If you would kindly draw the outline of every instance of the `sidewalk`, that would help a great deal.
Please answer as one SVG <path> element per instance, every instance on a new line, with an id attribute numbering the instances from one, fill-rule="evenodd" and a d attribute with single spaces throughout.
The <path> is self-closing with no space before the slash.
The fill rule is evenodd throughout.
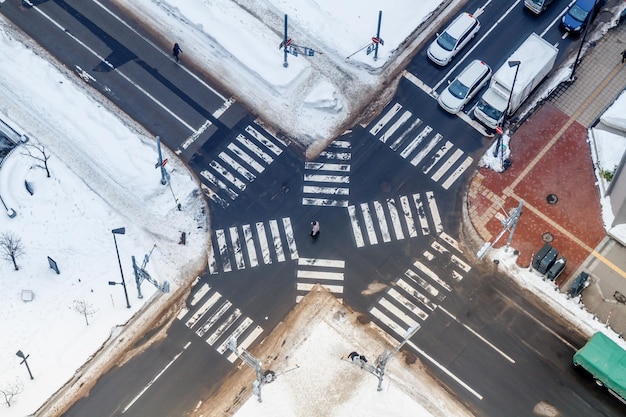
<path id="1" fill-rule="evenodd" d="M 480 169 L 473 179 L 469 190 L 467 202 L 470 219 L 475 230 L 484 241 L 492 241 L 503 229 L 501 219 L 524 199 L 522 214 L 517 224 L 511 246 L 519 252 L 518 263 L 519 267 L 528 267 L 534 254 L 546 243 L 550 243 L 567 261 L 566 268 L 556 282 L 563 293 L 568 289 L 572 280 L 583 270 L 590 274 L 590 285 L 582 294 L 584 306 L 603 323 L 607 323 L 618 333 L 626 333 L 626 304 L 613 297 L 616 291 L 626 295 L 626 248 L 608 238 L 602 223 L 600 202 L 586 131 L 626 87 L 626 64 L 621 64 L 621 53 L 626 47 L 626 24 L 622 24 L 610 31 L 590 49 L 577 69 L 575 83 L 563 85 L 512 135 L 511 142 L 512 166 L 501 174 L 488 169 Z M 500 247 L 506 244 L 507 234 L 495 246 Z"/>

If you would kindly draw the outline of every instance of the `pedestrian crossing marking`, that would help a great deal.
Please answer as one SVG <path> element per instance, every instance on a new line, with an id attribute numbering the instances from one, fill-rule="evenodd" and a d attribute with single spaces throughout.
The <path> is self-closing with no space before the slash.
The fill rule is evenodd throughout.
<path id="1" fill-rule="evenodd" d="M 423 235 L 427 235 L 431 232 L 428 226 L 428 222 L 426 216 L 419 193 L 413 194 L 413 198 L 415 206 L 417 210 L 418 218 L 420 225 L 420 229 Z"/>
<path id="2" fill-rule="evenodd" d="M 448 141 L 446 141 L 444 145 L 433 155 L 431 159 L 431 163 L 423 168 L 422 170 L 424 174 L 428 174 L 433 167 L 438 163 L 441 158 L 447 154 L 447 153 L 453 146 L 452 142 Z"/>
<path id="3" fill-rule="evenodd" d="M 411 269 L 407 269 L 404 273 L 406 277 L 421 287 L 426 291 L 432 296 L 442 301 L 445 297 L 440 291 Z"/>
<path id="4" fill-rule="evenodd" d="M 404 328 L 379 310 L 375 307 L 372 307 L 369 311 L 372 315 L 392 330 L 399 336 L 403 338 L 408 330 Z"/>
<path id="5" fill-rule="evenodd" d="M 439 237 L 447 243 L 452 247 L 458 251 L 458 252 L 463 253 L 462 249 L 460 247 L 459 243 L 453 238 L 442 231 L 439 236 Z"/>
<path id="6" fill-rule="evenodd" d="M 320 153 L 320 157 L 333 160 L 350 160 L 351 158 L 351 153 L 349 152 L 337 152 L 323 151 Z"/>
<path id="7" fill-rule="evenodd" d="M 205 321 L 201 327 L 197 329 L 195 333 L 200 337 L 203 337 L 214 324 L 219 321 L 219 320 L 233 304 L 227 300 L 220 306 L 220 308 L 210 316 L 208 320 Z"/>
<path id="8" fill-rule="evenodd" d="M 436 306 L 430 299 L 407 283 L 404 279 L 401 278 L 396 281 L 397 286 L 402 289 L 414 298 L 431 311 L 435 310 Z"/>
<path id="9" fill-rule="evenodd" d="M 271 220 L 269 221 L 271 236 L 272 234 L 273 245 L 276 251 L 278 262 L 285 262 L 285 257 L 283 247 L 278 228 L 278 224 L 276 220 Z"/>
<path id="10" fill-rule="evenodd" d="M 190 306 L 194 307 L 196 303 L 207 294 L 211 287 L 206 283 L 204 283 L 200 288 L 199 290 L 195 292 L 192 299 L 190 303 Z M 196 284 L 195 282 L 194 285 Z"/>
<path id="11" fill-rule="evenodd" d="M 386 143 L 390 136 L 394 134 L 413 114 L 409 111 L 404 111 L 400 118 L 390 126 L 388 130 L 378 138 L 381 142 Z"/>
<path id="12" fill-rule="evenodd" d="M 187 321 L 185 324 L 188 328 L 192 328 L 205 313 L 217 303 L 222 296 L 219 292 L 216 292 L 196 311 Z"/>
<path id="13" fill-rule="evenodd" d="M 244 333 L 247 328 L 253 323 L 253 320 L 246 316 L 243 321 L 238 326 L 230 335 L 229 337 L 224 340 L 216 350 L 222 355 L 228 349 L 229 345 L 230 339 L 233 338 L 237 339 L 240 335 Z"/>
<path id="14" fill-rule="evenodd" d="M 323 206 L 332 207 L 348 207 L 348 201 L 346 200 L 322 199 L 324 198 L 302 198 L 302 204 L 305 205 Z"/>
<path id="15" fill-rule="evenodd" d="M 411 210 L 409 203 L 408 196 L 401 196 L 400 201 L 401 199 L 401 204 L 405 218 L 406 224 L 408 228 L 410 237 L 413 238 L 418 236 Z"/>
<path id="16" fill-rule="evenodd" d="M 244 130 L 259 142 L 263 144 L 267 148 L 271 151 L 277 156 L 278 156 L 282 153 L 282 149 L 273 142 L 267 138 L 253 127 L 248 124 Z M 281 142 L 284 147 L 287 147 L 287 144 L 276 137 L 272 137 L 276 140 Z"/>
<path id="17" fill-rule="evenodd" d="M 237 172 L 241 173 L 246 179 L 247 181 L 251 182 L 255 180 L 256 176 L 241 164 L 233 158 L 224 152 L 220 152 L 218 156 L 221 159 L 226 163 L 230 165 L 235 168 Z"/>
<path id="18" fill-rule="evenodd" d="M 308 170 L 332 171 L 346 172 L 350 172 L 350 165 L 346 164 L 329 163 L 315 162 L 305 162 L 305 169 Z"/>
<path id="19" fill-rule="evenodd" d="M 340 195 L 349 195 L 349 189 L 340 187 L 323 187 L 303 186 L 303 193 L 314 194 L 319 194 Z"/>
<path id="20" fill-rule="evenodd" d="M 251 157 L 239 147 L 235 144 L 231 142 L 227 145 L 227 149 L 228 149 L 258 173 L 260 174 L 264 172 L 265 168 L 262 164 L 258 163 L 255 159 Z"/>
<path id="21" fill-rule="evenodd" d="M 318 157 L 320 160 L 309 162 L 305 162 L 305 172 L 303 176 L 304 183 L 302 189 L 303 193 L 302 204 L 326 207 L 347 207 L 348 201 L 350 177 L 349 178 L 350 166 L 348 163 L 342 163 L 351 159 L 351 142 L 343 140 L 336 140 L 329 145 L 327 149 L 320 153 Z"/>
<path id="22" fill-rule="evenodd" d="M 258 261 L 255 247 L 253 239 L 253 234 L 250 225 L 246 224 L 242 226 L 243 232 L 247 250 L 248 254 L 248 258 L 250 263 L 250 267 L 254 267 L 258 266 Z"/>
<path id="23" fill-rule="evenodd" d="M 266 165 L 270 165 L 273 161 L 272 157 L 266 153 L 249 139 L 242 134 L 238 134 L 236 139 L 239 143 L 245 147 L 255 155 L 264 161 Z"/>
<path id="24" fill-rule="evenodd" d="M 237 228 L 235 227 L 230 227 L 229 229 L 230 237 L 232 245 L 234 252 L 236 266 L 238 270 L 245 269 L 245 263 L 241 245 Z"/>
<path id="25" fill-rule="evenodd" d="M 306 258 L 299 258 L 298 263 L 299 267 L 296 273 L 296 290 L 299 292 L 310 292 L 315 285 L 320 284 L 325 288 L 336 295 L 343 294 L 343 286 L 345 261 L 334 259 Z M 297 294 L 296 301 L 298 304 L 304 296 L 303 294 Z M 342 302 L 341 297 L 338 301 Z"/>
<path id="26" fill-rule="evenodd" d="M 242 341 L 238 341 L 236 346 L 240 349 L 247 349 L 251 344 L 255 340 L 262 334 L 263 330 L 259 325 Z M 231 363 L 234 363 L 238 357 L 233 351 L 227 358 Z"/>
<path id="27" fill-rule="evenodd" d="M 401 133 L 398 137 L 390 146 L 391 150 L 397 151 L 400 147 L 410 132 L 416 127 L 422 123 L 421 119 L 417 118 L 416 119 L 402 134 Z M 416 139 L 412 140 L 415 141 Z"/>
<path id="28" fill-rule="evenodd" d="M 383 297 L 380 299 L 378 304 L 386 309 L 390 313 L 397 317 L 409 327 L 412 327 L 419 324 L 414 320 L 412 318 L 390 302 L 390 301 Z"/>
<path id="29" fill-rule="evenodd" d="M 415 261 L 413 265 L 418 269 L 425 274 L 431 279 L 445 289 L 451 293 L 452 289 L 447 283 L 440 279 L 438 275 L 432 271 L 432 270 L 422 263 L 418 261 Z"/>
<path id="30" fill-rule="evenodd" d="M 462 269 L 465 273 L 468 273 L 469 272 L 471 268 L 468 264 L 463 261 L 458 257 L 454 255 L 452 255 L 451 258 L 452 262 L 457 266 Z"/>
<path id="31" fill-rule="evenodd" d="M 471 165 L 473 161 L 472 157 L 468 156 L 461 164 L 458 168 L 456 168 L 448 178 L 442 183 L 442 187 L 447 190 Z"/>
<path id="32" fill-rule="evenodd" d="M 399 103 L 395 103 L 393 107 L 381 118 L 379 122 L 370 129 L 370 133 L 375 136 L 376 136 L 385 125 L 400 111 L 402 107 Z"/>
<path id="33" fill-rule="evenodd" d="M 374 228 L 374 226 L 369 207 L 367 203 L 363 203 L 360 205 L 366 228 L 367 236 L 368 234 L 369 243 L 372 245 L 378 244 L 378 242 Z"/>
<path id="34" fill-rule="evenodd" d="M 290 220 L 289 218 L 282 218 L 283 224 L 286 235 L 288 246 L 290 253 L 290 257 L 293 261 L 299 257 L 295 241 L 295 237 L 293 231 Z"/>
<path id="35" fill-rule="evenodd" d="M 236 308 L 235 311 L 230 314 L 206 340 L 209 345 L 213 346 L 216 341 L 223 335 L 242 314 L 240 309 Z"/>
<path id="36" fill-rule="evenodd" d="M 383 242 L 391 242 L 391 236 L 388 229 L 386 220 L 382 205 L 378 201 L 374 201 L 373 203 L 381 232 L 383 237 Z"/>
<path id="37" fill-rule="evenodd" d="M 257 234 L 259 238 L 259 243 L 262 249 L 262 254 L 263 264 L 267 265 L 272 263 L 269 246 L 268 243 L 264 225 L 261 221 L 256 223 Z"/>
<path id="38" fill-rule="evenodd" d="M 389 198 L 385 201 L 387 201 L 388 208 L 390 213 L 390 217 L 392 221 L 393 229 L 397 240 L 401 240 L 404 239 L 404 235 L 401 224 L 396 207 L 396 204 L 394 199 Z"/>
<path id="39" fill-rule="evenodd" d="M 410 162 L 413 166 L 417 166 L 435 147 L 441 140 L 443 136 L 439 134 L 436 134 L 435 137 L 430 140 L 427 144 L 416 156 L 412 158 Z"/>
<path id="40" fill-rule="evenodd" d="M 234 191 L 222 181 L 209 171 L 203 169 L 200 173 L 207 181 L 216 187 L 224 191 L 228 196 L 231 200 L 235 200 L 239 195 Z"/>
<path id="41" fill-rule="evenodd" d="M 355 206 L 349 206 L 347 207 L 353 233 L 357 247 L 363 247 L 365 244 L 363 236 L 361 232 L 360 223 L 356 216 L 356 211 Z"/>
<path id="42" fill-rule="evenodd" d="M 311 174 L 304 174 L 304 181 L 313 182 L 336 183 L 348 184 L 350 177 L 345 175 L 333 175 Z"/>
<path id="43" fill-rule="evenodd" d="M 436 234 L 441 234 L 443 231 L 443 227 L 440 215 L 439 214 L 438 206 L 434 197 L 434 193 L 431 191 L 426 191 L 426 195 L 429 207 L 429 210 L 435 226 L 435 230 Z"/>
<path id="44" fill-rule="evenodd" d="M 390 288 L 387 292 L 388 295 L 397 300 L 409 310 L 412 312 L 422 320 L 424 321 L 428 318 L 428 314 L 421 309 L 416 305 L 409 300 L 403 295 L 394 288 Z"/>
<path id="45" fill-rule="evenodd" d="M 444 174 L 446 174 L 449 169 L 458 161 L 463 154 L 463 151 L 457 148 L 454 153 L 447 159 L 433 175 L 431 178 L 432 179 L 437 182 L 442 178 Z"/>
<path id="46" fill-rule="evenodd" d="M 401 157 L 406 159 L 419 145 L 423 140 L 433 129 L 429 126 L 425 126 L 423 130 L 418 134 L 414 140 L 410 142 L 408 146 L 400 153 Z"/>

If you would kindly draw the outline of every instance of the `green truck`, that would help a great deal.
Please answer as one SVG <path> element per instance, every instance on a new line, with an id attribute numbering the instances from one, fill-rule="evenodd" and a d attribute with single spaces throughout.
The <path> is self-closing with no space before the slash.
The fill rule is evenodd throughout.
<path id="1" fill-rule="evenodd" d="M 597 331 L 583 347 L 574 354 L 573 361 L 574 365 L 582 367 L 593 376 L 596 382 L 600 386 L 605 386 L 609 392 L 626 404 L 626 350 L 616 343 L 603 333 Z"/>

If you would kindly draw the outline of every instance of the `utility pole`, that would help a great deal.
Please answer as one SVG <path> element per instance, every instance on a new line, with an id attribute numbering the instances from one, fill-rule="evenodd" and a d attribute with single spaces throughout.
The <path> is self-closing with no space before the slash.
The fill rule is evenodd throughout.
<path id="1" fill-rule="evenodd" d="M 262 402 L 261 390 L 262 386 L 273 381 L 275 378 L 275 372 L 270 370 L 263 371 L 260 360 L 254 356 L 245 349 L 238 350 L 236 338 L 232 337 L 229 341 L 228 346 L 233 352 L 238 357 L 251 368 L 255 370 L 256 378 L 253 384 L 253 393 L 258 396 L 258 401 Z"/>

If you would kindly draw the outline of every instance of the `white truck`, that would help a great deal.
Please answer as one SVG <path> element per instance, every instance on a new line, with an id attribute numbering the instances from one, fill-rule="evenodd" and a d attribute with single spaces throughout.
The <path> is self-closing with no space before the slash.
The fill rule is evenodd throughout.
<path id="1" fill-rule="evenodd" d="M 483 94 L 474 110 L 474 114 L 477 119 L 488 127 L 494 129 L 502 123 L 505 116 L 513 114 L 541 81 L 546 77 L 553 67 L 558 53 L 558 49 L 533 32 L 495 73 L 491 79 L 488 90 Z M 519 65 L 514 64 L 519 61 Z"/>

